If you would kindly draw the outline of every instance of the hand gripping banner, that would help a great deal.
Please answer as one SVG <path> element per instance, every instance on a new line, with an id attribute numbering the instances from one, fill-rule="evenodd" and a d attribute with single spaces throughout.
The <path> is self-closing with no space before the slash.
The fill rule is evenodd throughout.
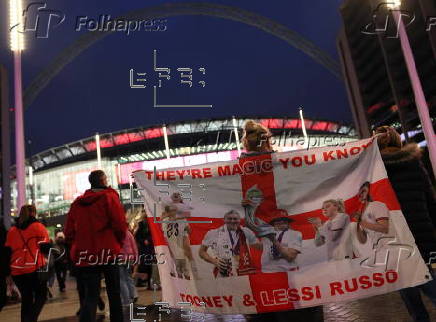
<path id="1" fill-rule="evenodd" d="M 263 154 L 241 158 L 237 161 L 208 163 L 189 167 L 163 170 L 140 170 L 133 174 L 144 198 L 156 250 L 160 257 L 166 259 L 159 267 L 164 301 L 177 308 L 180 302 L 190 302 L 194 311 L 223 314 L 238 313 L 245 314 L 295 309 L 333 302 L 348 301 L 393 291 L 425 283 L 431 279 L 426 265 L 420 255 L 390 184 L 377 146 L 372 139 L 351 142 L 339 147 L 328 147 L 280 153 Z"/>

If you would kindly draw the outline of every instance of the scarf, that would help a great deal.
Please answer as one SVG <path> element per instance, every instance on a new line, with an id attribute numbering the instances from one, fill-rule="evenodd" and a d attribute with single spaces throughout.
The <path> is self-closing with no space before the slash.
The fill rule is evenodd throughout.
<path id="1" fill-rule="evenodd" d="M 219 239 L 219 243 L 230 242 L 231 247 L 230 251 L 231 251 L 232 256 L 239 256 L 239 260 L 238 264 L 237 273 L 238 276 L 250 274 L 254 273 L 255 269 L 252 265 L 251 257 L 249 251 L 249 247 L 246 240 L 246 237 L 241 227 L 236 230 L 236 235 L 238 238 L 236 244 L 231 233 L 224 224 L 224 227 L 220 230 Z M 217 277 L 219 272 L 219 268 L 215 267 L 213 272 L 215 277 Z M 228 276 L 232 276 L 232 272 L 230 272 Z M 230 266 L 231 264 L 231 258 L 230 260 Z"/>

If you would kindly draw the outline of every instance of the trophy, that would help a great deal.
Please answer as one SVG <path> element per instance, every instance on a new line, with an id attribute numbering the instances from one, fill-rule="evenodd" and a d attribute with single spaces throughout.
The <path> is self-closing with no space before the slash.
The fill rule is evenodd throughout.
<path id="1" fill-rule="evenodd" d="M 232 252 L 228 245 L 222 245 L 220 242 L 220 247 L 218 247 L 218 254 L 217 254 L 220 261 L 225 263 L 226 264 L 219 268 L 219 273 L 221 277 L 228 277 L 233 275 L 232 272 Z"/>
<path id="2" fill-rule="evenodd" d="M 245 215 L 245 222 L 246 226 L 256 233 L 258 237 L 266 237 L 272 240 L 275 238 L 275 232 L 274 228 L 270 225 L 264 222 L 260 219 L 255 217 L 255 213 L 258 206 L 263 202 L 264 198 L 262 191 L 258 188 L 256 184 L 246 191 L 246 198 L 250 202 L 244 205 Z"/>

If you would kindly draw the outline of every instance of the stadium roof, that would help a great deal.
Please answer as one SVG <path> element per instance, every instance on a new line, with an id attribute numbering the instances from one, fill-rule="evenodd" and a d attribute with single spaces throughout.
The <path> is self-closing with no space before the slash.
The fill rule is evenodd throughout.
<path id="1" fill-rule="evenodd" d="M 163 125 L 156 125 L 147 127 L 141 127 L 103 134 L 99 134 L 101 148 L 103 156 L 116 158 L 121 162 L 127 162 L 120 157 L 133 153 L 144 152 L 152 153 L 148 159 L 157 159 L 161 157 L 158 153 L 152 152 L 164 150 L 164 138 Z M 200 141 L 205 147 L 209 144 L 216 145 L 224 142 L 231 141 L 234 128 L 232 117 L 223 119 L 218 119 L 178 122 L 166 125 L 168 137 L 172 139 L 169 144 L 173 147 L 185 147 L 198 146 Z M 94 154 L 97 146 L 95 137 L 89 137 L 84 139 L 49 149 L 32 156 L 30 162 L 35 170 L 43 170 L 63 164 L 95 158 Z M 249 119 L 255 120 L 267 127 L 275 134 L 285 131 L 300 134 L 302 123 L 299 118 L 236 118 L 238 132 L 242 131 L 243 124 Z M 335 122 L 320 120 L 305 119 L 305 126 L 308 133 L 313 134 L 334 134 L 344 136 L 352 136 L 356 135 L 352 127 Z M 220 150 L 230 148 L 224 144 L 216 148 Z M 194 149 L 191 153 L 195 153 Z"/>

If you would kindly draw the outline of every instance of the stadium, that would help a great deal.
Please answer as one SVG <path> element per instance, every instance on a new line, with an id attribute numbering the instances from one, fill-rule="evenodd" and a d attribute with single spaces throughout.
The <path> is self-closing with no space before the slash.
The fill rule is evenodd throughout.
<path id="1" fill-rule="evenodd" d="M 355 131 L 352 127 L 336 122 L 321 120 L 304 119 L 304 127 L 301 118 L 272 118 L 248 117 L 246 118 L 228 118 L 179 122 L 170 124 L 141 127 L 97 135 L 50 149 L 32 156 L 28 159 L 27 176 L 27 194 L 30 198 L 29 203 L 35 203 L 39 213 L 50 225 L 63 223 L 63 216 L 75 198 L 89 188 L 88 175 L 90 171 L 100 168 L 104 170 L 112 187 L 118 189 L 122 202 L 127 209 L 131 208 L 131 172 L 140 169 L 159 169 L 188 166 L 210 162 L 236 160 L 240 146 L 236 140 L 242 136 L 243 124 L 249 119 L 255 120 L 272 130 L 274 149 L 278 151 L 286 151 L 323 146 L 337 146 L 357 139 Z M 16 200 L 16 182 L 11 182 L 12 200 Z M 12 203 L 12 209 L 17 208 Z"/>

